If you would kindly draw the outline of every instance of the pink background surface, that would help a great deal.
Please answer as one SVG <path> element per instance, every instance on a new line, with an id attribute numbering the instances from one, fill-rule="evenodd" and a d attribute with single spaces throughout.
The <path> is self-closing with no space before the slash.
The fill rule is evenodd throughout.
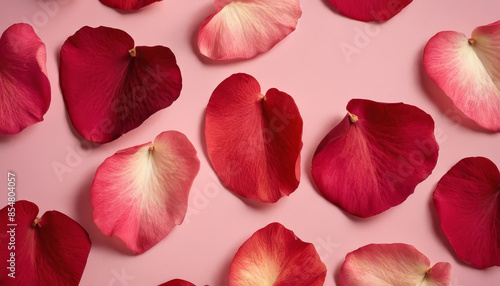
<path id="1" fill-rule="evenodd" d="M 103 5 L 97 0 L 28 0 L 4 1 L 0 13 L 0 31 L 17 22 L 30 22 L 47 46 L 48 58 L 47 64 L 52 90 L 52 102 L 43 122 L 30 127 L 15 136 L 0 136 L 0 186 L 4 185 L 6 199 L 6 174 L 9 169 L 17 174 L 17 200 L 25 199 L 36 203 L 42 213 L 53 209 L 63 212 L 81 224 L 89 232 L 93 245 L 80 285 L 156 285 L 174 278 L 186 279 L 198 285 L 226 285 L 231 260 L 240 245 L 256 231 L 271 222 L 277 221 L 295 232 L 302 240 L 314 243 L 328 270 L 325 286 L 335 285 L 335 278 L 346 254 L 369 243 L 390 243 L 399 242 L 411 244 L 428 256 L 432 263 L 446 261 L 452 263 L 452 286 L 487 286 L 500 285 L 500 267 L 478 270 L 465 266 L 456 256 L 443 234 L 430 196 L 441 176 L 463 157 L 484 155 L 500 166 L 500 134 L 481 131 L 462 116 L 425 74 L 422 67 L 422 52 L 427 40 L 441 30 L 457 30 L 469 35 L 474 27 L 500 20 L 500 2 L 496 0 L 469 1 L 461 0 L 416 0 L 389 22 L 381 24 L 358 22 L 339 15 L 326 0 L 301 0 L 303 14 L 295 31 L 267 53 L 251 60 L 234 63 L 209 63 L 198 55 L 195 43 L 197 28 L 212 11 L 212 0 L 183 1 L 163 0 L 134 13 L 119 12 Z M 441 148 L 437 166 L 429 178 L 417 186 L 415 193 L 400 205 L 370 219 L 359 219 L 346 214 L 318 194 L 311 179 L 310 164 L 315 148 L 323 137 L 346 113 L 345 106 L 350 99 L 356 97 L 385 102 L 403 102 L 417 106 L 432 115 L 436 124 L 436 136 Z M 59 50 L 66 39 L 84 25 L 96 27 L 102 25 L 122 29 L 134 38 L 137 45 L 162 45 L 172 48 L 182 72 L 184 86 L 180 97 L 172 106 L 153 115 L 138 128 L 110 143 L 88 150 L 82 148 L 83 141 L 74 131 L 68 119 L 59 86 L 58 69 Z M 222 186 L 211 168 L 204 150 L 204 111 L 213 90 L 223 80 L 237 71 L 253 75 L 260 82 L 263 93 L 273 86 L 293 96 L 304 120 L 301 184 L 295 192 L 272 205 L 252 206 L 246 204 Z M 104 159 L 121 149 L 151 141 L 159 132 L 176 129 L 187 135 L 198 151 L 202 166 L 190 194 L 189 209 L 184 223 L 148 252 L 135 256 L 126 251 L 120 241 L 105 237 L 93 223 L 89 192 L 95 170 Z M 340 47 L 347 44 L 357 47 L 359 52 L 346 58 Z M 59 163 L 72 170 L 58 177 L 52 166 Z M 368 29 L 372 34 L 362 43 L 357 35 Z M 51 9 L 43 8 L 45 3 L 52 3 Z"/>

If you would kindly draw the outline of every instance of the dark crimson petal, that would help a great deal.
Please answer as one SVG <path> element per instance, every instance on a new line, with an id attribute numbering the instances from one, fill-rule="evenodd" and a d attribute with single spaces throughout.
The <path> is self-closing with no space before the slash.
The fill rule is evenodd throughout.
<path id="1" fill-rule="evenodd" d="M 51 98 L 50 85 L 47 75 L 46 64 L 46 49 L 44 44 L 36 34 L 31 26 L 27 24 L 22 23 L 10 26 L 2 35 L 0 39 L 0 134 L 14 134 L 18 133 L 27 127 L 43 120 L 43 116 L 47 111 L 49 107 Z"/>
<path id="2" fill-rule="evenodd" d="M 245 74 L 234 74 L 222 82 L 214 91 L 207 106 L 206 115 L 205 131 L 208 155 L 217 174 L 223 183 L 233 192 L 241 196 L 262 202 L 275 202 L 283 196 L 288 195 L 294 191 L 298 186 L 300 178 L 300 151 L 302 147 L 302 119 L 293 99 L 289 95 L 274 88 L 269 90 L 265 96 L 261 94 L 260 85 L 252 76 Z"/>
<path id="3" fill-rule="evenodd" d="M 412 0 L 329 0 L 338 10 L 342 14 L 350 18 L 362 21 L 387 21 L 399 13 L 404 8 L 412 2 Z"/>
<path id="4" fill-rule="evenodd" d="M 189 282 L 181 279 L 173 279 L 175 280 L 171 280 L 160 285 L 158 286 L 195 286 L 195 284 Z"/>
<path id="5" fill-rule="evenodd" d="M 61 62 L 60 71 L 61 85 L 68 112 L 75 128 L 83 137 L 90 141 L 103 143 L 108 142 L 137 127 L 152 114 L 171 105 L 179 97 L 182 86 L 181 74 L 173 53 L 168 48 L 160 46 L 150 47 L 134 47 L 134 41 L 128 34 L 120 30 L 104 27 L 93 28 L 83 27 L 66 41 L 61 50 Z"/>
<path id="6" fill-rule="evenodd" d="M 270 286 L 322 286 L 326 277 L 326 266 L 321 260 L 313 244 L 304 242 L 297 237 L 292 231 L 287 229 L 279 223 L 272 223 L 254 233 L 239 249 L 235 255 L 230 267 L 229 282 L 229 286 L 245 286 L 249 285 Z"/>
<path id="7" fill-rule="evenodd" d="M 0 237 L 2 247 L 0 251 L 0 260 L 7 261 L 10 257 L 11 252 L 15 252 L 15 280 L 7 275 L 11 272 L 5 267 L 0 268 L 0 285 L 78 285 L 84 270 L 91 247 L 91 243 L 87 233 L 77 222 L 57 211 L 48 211 L 39 219 L 37 218 L 38 208 L 35 204 L 27 201 L 17 201 L 15 205 L 15 227 L 8 226 L 8 214 L 10 206 L 4 207 L 0 212 L 0 233 L 9 235 Z M 11 240 L 8 232 L 14 228 L 15 240 L 14 249 L 8 249 L 7 245 Z"/>
<path id="8" fill-rule="evenodd" d="M 110 7 L 119 9 L 124 10 L 137 10 L 142 8 L 155 2 L 161 1 L 163 0 L 100 0 L 100 2 Z"/>
<path id="9" fill-rule="evenodd" d="M 429 115 L 416 107 L 400 103 L 379 103 L 367 100 L 354 99 L 349 102 L 347 108 L 350 113 L 322 140 L 317 149 L 312 162 L 312 172 L 313 178 L 319 190 L 325 198 L 336 204 L 348 213 L 362 217 L 367 217 L 375 215 L 403 202 L 407 197 L 413 193 L 416 186 L 430 175 L 437 161 L 439 147 L 434 136 L 434 122 Z"/>
<path id="10" fill-rule="evenodd" d="M 493 266 L 500 266 L 500 173 L 496 165 L 488 159 L 483 157 L 469 157 L 461 160 L 444 175 L 439 182 L 433 194 L 434 203 L 441 221 L 441 226 L 458 257 L 475 268 L 485 268 Z"/>

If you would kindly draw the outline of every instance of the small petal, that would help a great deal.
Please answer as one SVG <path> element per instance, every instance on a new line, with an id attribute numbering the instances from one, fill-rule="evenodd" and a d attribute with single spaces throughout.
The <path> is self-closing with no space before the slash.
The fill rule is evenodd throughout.
<path id="1" fill-rule="evenodd" d="M 493 266 L 500 266 L 500 173 L 496 165 L 488 159 L 483 157 L 469 157 L 461 160 L 444 175 L 439 182 L 433 194 L 434 203 L 441 221 L 442 228 L 458 257 L 475 268 L 485 268 Z"/>
<path id="2" fill-rule="evenodd" d="M 412 2 L 412 0 L 329 0 L 338 10 L 342 14 L 350 18 L 362 21 L 387 21 L 399 13 L 404 8 Z"/>
<path id="3" fill-rule="evenodd" d="M 182 86 L 181 74 L 174 55 L 169 48 L 161 46 L 150 47 L 140 46 L 134 48 L 134 41 L 128 34 L 120 30 L 104 27 L 93 28 L 83 27 L 66 41 L 61 50 L 60 78 L 62 91 L 71 120 L 76 130 L 86 139 L 92 142 L 106 143 L 137 127 L 150 116 L 156 112 L 169 106 L 179 97 Z"/>
<path id="4" fill-rule="evenodd" d="M 201 53 L 209 58 L 217 60 L 247 59 L 268 51 L 289 34 L 295 30 L 298 20 L 302 16 L 299 0 L 215 0 L 214 5 L 216 11 L 203 22 L 199 30 L 198 37 L 198 46 Z"/>
<path id="5" fill-rule="evenodd" d="M 381 103 L 360 99 L 352 99 L 347 106 L 349 113 L 322 141 L 317 149 L 312 162 L 312 176 L 319 190 L 323 196 L 349 213 L 361 217 L 370 217 L 402 203 L 413 193 L 416 186 L 430 175 L 437 162 L 439 147 L 434 136 L 434 122 L 428 114 L 416 107 L 400 103 Z"/>
<path id="6" fill-rule="evenodd" d="M 477 27 L 473 32 L 470 39 L 461 33 L 450 31 L 440 32 L 430 39 L 425 48 L 423 63 L 426 72 L 463 113 L 483 127 L 493 131 L 500 131 L 500 21 L 486 26 Z"/>
<path id="7" fill-rule="evenodd" d="M 43 120 L 43 116 L 47 111 L 49 107 L 51 98 L 50 85 L 47 75 L 46 64 L 46 49 L 44 44 L 36 34 L 31 26 L 27 24 L 21 23 L 10 26 L 2 35 L 0 39 L 0 134 L 17 134 L 27 127 Z"/>
<path id="8" fill-rule="evenodd" d="M 187 205 L 190 188 L 200 168 L 200 164 L 194 147 L 185 135 L 176 131 L 167 131 L 158 135 L 153 143 L 149 143 L 121 150 L 105 160 L 97 169 L 91 190 L 91 200 L 94 210 L 94 221 L 104 234 L 108 236 L 116 236 L 123 240 L 128 248 L 137 253 L 143 253 L 165 238 L 174 227 L 182 223 L 187 210 Z"/>
<path id="9" fill-rule="evenodd" d="M 173 279 L 175 280 L 171 280 L 160 285 L 158 286 L 195 286 L 195 284 L 189 282 L 181 279 Z"/>
<path id="10" fill-rule="evenodd" d="M 339 286 L 385 286 L 389 285 L 408 286 L 418 286 L 422 285 L 431 286 L 445 286 L 449 285 L 451 276 L 451 265 L 446 262 L 440 262 L 432 267 L 428 258 L 411 245 L 403 244 L 371 244 L 360 248 L 348 254 L 340 270 L 339 281 Z"/>
<path id="11" fill-rule="evenodd" d="M 214 169 L 221 180 L 231 191 L 243 197 L 263 202 L 275 202 L 282 197 L 291 193 L 298 187 L 300 176 L 300 151 L 302 147 L 302 119 L 293 99 L 289 95 L 274 88 L 269 90 L 264 97 L 261 93 L 260 85 L 252 76 L 245 74 L 234 74 L 222 82 L 214 91 L 207 106 L 206 115 L 205 131 L 208 155 Z"/>
<path id="12" fill-rule="evenodd" d="M 163 0 L 100 0 L 100 2 L 110 7 L 119 9 L 124 10 L 137 10 L 142 8 L 155 2 L 161 1 Z"/>
<path id="13" fill-rule="evenodd" d="M 287 285 L 302 286 L 322 286 L 326 277 L 326 267 L 320 259 L 313 244 L 304 242 L 294 235 L 294 233 L 278 223 L 273 223 L 254 233 L 238 250 L 231 264 L 229 278 L 229 286 L 245 286 L 249 285 L 268 286 L 283 286 Z"/>
<path id="14" fill-rule="evenodd" d="M 12 271 L 6 267 L 0 267 L 0 284 L 5 286 L 14 285 L 78 285 L 84 270 L 90 250 L 91 244 L 88 234 L 77 222 L 57 211 L 48 211 L 41 218 L 37 218 L 38 208 L 35 204 L 27 201 L 17 201 L 13 207 L 9 205 L 0 210 L 0 246 L 0 258 L 5 264 L 9 259 L 14 260 L 14 278 L 8 276 Z M 9 213 L 14 213 L 14 221 L 9 220 Z M 15 254 L 14 259 L 11 259 L 11 252 Z M 14 222 L 15 226 L 7 225 Z"/>

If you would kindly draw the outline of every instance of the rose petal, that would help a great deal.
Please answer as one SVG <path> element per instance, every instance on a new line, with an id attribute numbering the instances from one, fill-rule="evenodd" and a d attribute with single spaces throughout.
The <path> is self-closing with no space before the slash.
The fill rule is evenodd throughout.
<path id="1" fill-rule="evenodd" d="M 0 39 L 0 134 L 14 134 L 18 133 L 27 127 L 38 122 L 43 121 L 43 116 L 47 111 L 49 107 L 51 98 L 49 81 L 47 77 L 46 62 L 46 49 L 44 44 L 36 34 L 31 26 L 27 24 L 22 23 L 10 26 L 2 35 Z"/>
<path id="2" fill-rule="evenodd" d="M 339 206 L 345 211 L 356 216 L 365 217 L 373 216 L 401 203 L 414 192 L 415 187 L 422 181 L 430 175 L 437 161 L 439 147 L 434 136 L 434 122 L 428 114 L 416 107 L 400 103 L 379 103 L 367 100 L 354 99 L 349 102 L 347 109 L 350 113 L 322 140 L 317 149 L 312 162 L 312 176 L 319 190 L 325 198 Z"/>
<path id="3" fill-rule="evenodd" d="M 91 244 L 88 234 L 77 222 L 57 211 L 48 211 L 41 218 L 37 220 L 38 208 L 34 203 L 26 201 L 19 201 L 14 204 L 15 211 L 10 204 L 0 210 L 0 241 L 2 246 L 0 250 L 0 258 L 4 263 L 11 258 L 11 253 L 15 253 L 14 278 L 8 276 L 11 271 L 6 267 L 0 267 L 0 285 L 78 285 L 84 270 L 90 250 Z M 9 220 L 9 212 L 15 213 L 14 221 Z M 14 227 L 8 224 L 15 224 Z"/>
<path id="4" fill-rule="evenodd" d="M 61 50 L 61 58 L 60 75 L 62 91 L 71 120 L 76 130 L 87 140 L 101 143 L 108 142 L 137 127 L 152 114 L 171 105 L 179 97 L 182 86 L 180 70 L 176 63 L 175 56 L 168 48 L 160 46 L 150 47 L 141 46 L 134 48 L 133 39 L 126 33 L 120 30 L 104 27 L 95 28 L 83 27 L 66 41 Z"/>
<path id="5" fill-rule="evenodd" d="M 200 168 L 200 163 L 197 157 L 195 148 L 184 134 L 176 131 L 167 131 L 158 135 L 153 143 L 149 143 L 121 150 L 105 160 L 97 169 L 91 190 L 91 200 L 94 210 L 94 221 L 104 234 L 108 236 L 116 236 L 123 240 L 128 248 L 137 253 L 143 253 L 158 243 L 177 225 L 181 224 L 186 213 L 189 193 L 192 183 Z"/>
<path id="6" fill-rule="evenodd" d="M 426 72 L 463 113 L 483 127 L 493 131 L 500 131 L 500 21 L 486 26 L 477 27 L 473 32 L 471 40 L 461 33 L 450 31 L 440 32 L 430 39 L 425 48 L 423 62 Z"/>
<path id="7" fill-rule="evenodd" d="M 161 1 L 163 0 L 100 0 L 100 2 L 110 7 L 125 10 L 137 10 L 142 8 L 155 2 Z"/>
<path id="8" fill-rule="evenodd" d="M 195 286 L 195 284 L 189 282 L 181 279 L 173 279 L 175 280 L 171 280 L 160 285 L 158 286 Z"/>
<path id="9" fill-rule="evenodd" d="M 338 10 L 342 14 L 350 18 L 362 21 L 387 21 L 399 13 L 404 8 L 412 2 L 412 0 L 329 0 Z"/>
<path id="10" fill-rule="evenodd" d="M 389 285 L 408 286 L 424 285 L 431 286 L 446 286 L 450 284 L 451 266 L 448 262 L 440 262 L 436 264 L 431 268 L 429 259 L 414 247 L 406 244 L 370 244 L 353 251 L 348 254 L 340 270 L 339 281 L 339 286 L 385 286 Z"/>
<path id="11" fill-rule="evenodd" d="M 313 244 L 304 242 L 294 235 L 294 233 L 278 223 L 272 223 L 254 233 L 238 250 L 230 266 L 229 283 L 230 286 L 248 285 L 271 286 L 282 286 L 286 285 L 303 286 L 322 286 L 326 277 L 326 267 L 320 258 Z"/>
<path id="12" fill-rule="evenodd" d="M 207 17 L 200 27 L 198 37 L 198 46 L 201 53 L 209 58 L 218 60 L 241 59 L 247 59 L 268 51 L 289 34 L 295 30 L 298 20 L 302 16 L 299 0 L 215 0 L 214 4 L 215 8 L 215 13 Z"/>
<path id="13" fill-rule="evenodd" d="M 441 221 L 441 225 L 450 243 L 456 252 L 458 257 L 475 268 L 487 268 L 495 265 L 500 266 L 500 173 L 496 165 L 487 158 L 479 157 L 469 157 L 461 160 L 444 175 L 439 182 L 433 195 L 434 203 Z"/>
<path id="14" fill-rule="evenodd" d="M 206 115 L 205 131 L 208 155 L 217 174 L 223 183 L 233 192 L 241 196 L 262 202 L 275 202 L 283 196 L 288 195 L 294 191 L 298 186 L 300 178 L 300 151 L 302 147 L 302 119 L 295 103 L 289 95 L 274 88 L 269 90 L 264 97 L 261 93 L 259 83 L 252 76 L 245 74 L 234 74 L 222 82 L 214 91 L 207 106 Z"/>

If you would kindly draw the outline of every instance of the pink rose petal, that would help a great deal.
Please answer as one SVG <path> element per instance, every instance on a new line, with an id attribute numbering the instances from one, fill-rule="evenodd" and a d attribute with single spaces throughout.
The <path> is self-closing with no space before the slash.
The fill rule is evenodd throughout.
<path id="1" fill-rule="evenodd" d="M 338 10 L 342 14 L 350 18 L 362 21 L 387 21 L 399 13 L 404 8 L 412 2 L 412 0 L 329 0 Z"/>
<path id="2" fill-rule="evenodd" d="M 161 1 L 163 0 L 100 0 L 100 2 L 110 7 L 119 9 L 124 10 L 137 10 L 142 8 L 155 2 Z"/>

